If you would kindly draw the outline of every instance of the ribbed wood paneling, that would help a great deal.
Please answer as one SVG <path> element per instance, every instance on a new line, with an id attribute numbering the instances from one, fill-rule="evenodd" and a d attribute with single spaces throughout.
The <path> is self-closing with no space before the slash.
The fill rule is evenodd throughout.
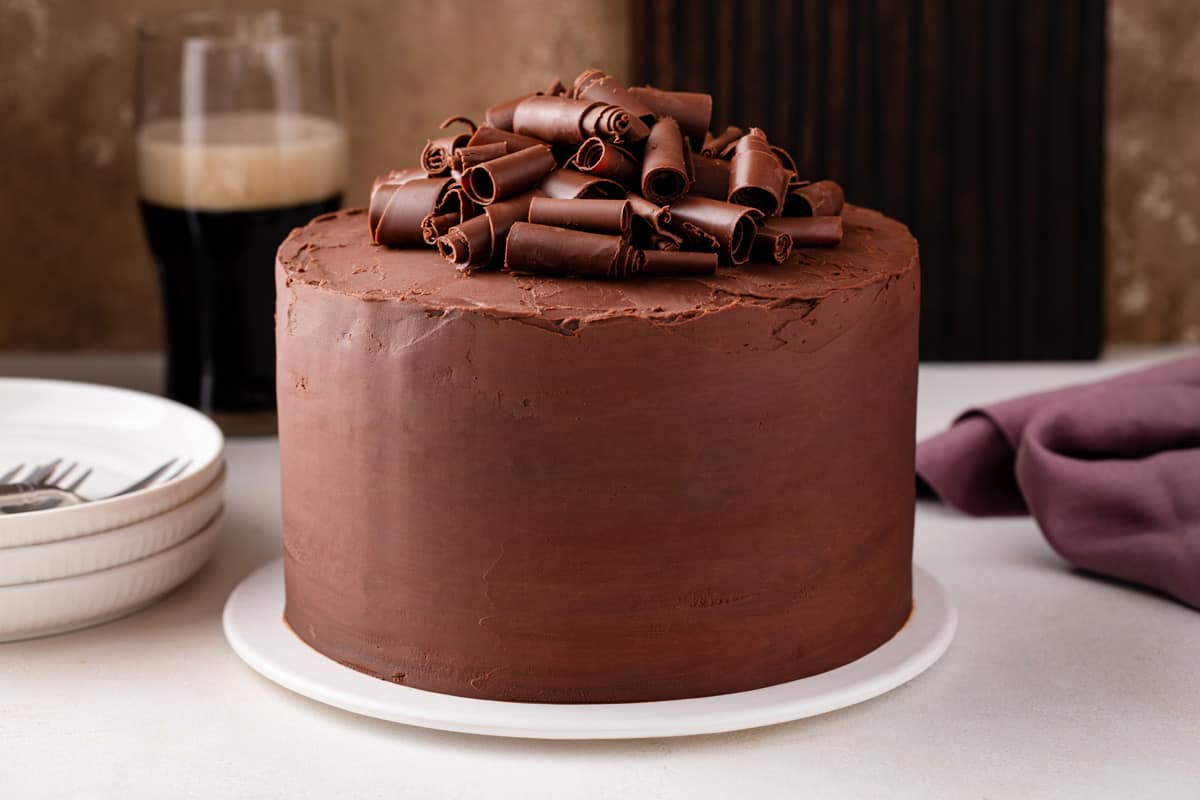
<path id="1" fill-rule="evenodd" d="M 933 359 L 1014 359 L 1094 357 L 1102 336 L 1103 127 L 1105 4 L 1098 0 L 657 0 L 634 3 L 634 80 L 677 89 L 713 93 L 715 125 L 754 123 L 794 152 L 803 172 L 843 182 L 850 201 L 879 208 L 908 223 L 921 241 L 923 270 L 922 356 Z"/>

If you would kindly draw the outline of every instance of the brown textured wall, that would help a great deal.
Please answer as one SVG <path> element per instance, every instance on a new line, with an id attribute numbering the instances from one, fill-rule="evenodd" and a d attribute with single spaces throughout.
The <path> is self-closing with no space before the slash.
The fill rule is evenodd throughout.
<path id="1" fill-rule="evenodd" d="M 0 278 L 0 348 L 145 348 L 159 344 L 157 292 L 137 219 L 130 135 L 132 63 L 130 31 L 138 15 L 189 5 L 157 0 L 0 0 L 0 201 Z M 629 59 L 627 4 L 622 0 L 438 0 L 348 0 L 339 4 L 310 0 L 278 0 L 278 5 L 302 11 L 333 10 L 342 25 L 351 90 L 350 114 L 353 154 L 350 202 L 361 202 L 371 174 L 410 159 L 434 125 L 452 111 L 476 112 L 491 100 L 543 85 L 555 71 L 567 79 L 587 65 L 602 65 L 623 76 Z M 1200 340 L 1200 135 L 1200 4 L 1192 0 L 1111 0 L 1108 166 L 1109 335 L 1112 341 Z M 436 86 L 422 79 L 430 63 L 441 68 Z M 449 57 L 455 42 L 473 45 Z"/>
<path id="2" fill-rule="evenodd" d="M 1200 78 L 1200 3 L 1195 0 L 1110 0 L 1110 28 L 1107 234 L 1108 244 L 1108 332 L 1111 340 L 1161 341 L 1174 340 L 1200 342 Z"/>
<path id="3" fill-rule="evenodd" d="M 145 0 L 0 0 L 0 213 L 0 349 L 51 348 L 149 348 L 160 344 L 157 288 L 137 217 L 132 138 L 133 21 L 145 14 L 205 4 Z M 349 203 L 363 203 L 373 174 L 414 162 L 428 134 L 450 113 L 479 114 L 491 101 L 545 86 L 556 72 L 568 81 L 588 66 L 601 65 L 620 76 L 626 75 L 629 56 L 627 4 L 622 0 L 437 0 L 276 0 L 275 5 L 299 12 L 332 14 L 340 22 L 348 80 L 352 154 Z"/>

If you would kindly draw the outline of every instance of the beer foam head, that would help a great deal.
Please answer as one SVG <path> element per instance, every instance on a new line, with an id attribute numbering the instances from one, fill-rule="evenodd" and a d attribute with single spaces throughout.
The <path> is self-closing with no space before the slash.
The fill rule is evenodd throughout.
<path id="1" fill-rule="evenodd" d="M 347 139 L 341 124 L 326 118 L 302 114 L 265 112 L 229 112 L 185 119 L 162 119 L 145 124 L 138 134 L 137 143 L 141 197 L 146 201 L 163 206 L 209 211 L 238 211 L 297 205 L 326 199 L 344 190 L 347 171 Z"/>

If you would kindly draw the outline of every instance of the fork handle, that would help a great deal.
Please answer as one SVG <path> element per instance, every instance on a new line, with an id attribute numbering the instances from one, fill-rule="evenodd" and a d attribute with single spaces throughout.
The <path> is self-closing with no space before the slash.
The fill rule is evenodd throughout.
<path id="1" fill-rule="evenodd" d="M 15 483 L 8 483 L 0 484 L 0 498 L 4 498 L 16 495 L 25 494 L 45 488 L 38 484 L 27 482 L 19 482 Z"/>
<path id="2" fill-rule="evenodd" d="M 80 503 L 81 499 L 73 493 L 61 489 L 24 484 L 0 484 L 0 514 L 10 514 L 41 510 Z"/>

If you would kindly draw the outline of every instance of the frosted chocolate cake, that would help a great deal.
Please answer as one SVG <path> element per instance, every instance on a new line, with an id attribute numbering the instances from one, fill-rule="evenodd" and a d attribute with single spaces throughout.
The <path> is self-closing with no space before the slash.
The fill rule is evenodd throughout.
<path id="1" fill-rule="evenodd" d="M 575 81 L 489 108 L 481 126 L 457 117 L 462 130 L 429 142 L 418 166 L 379 177 L 369 208 L 320 216 L 285 240 L 277 258 L 277 343 L 287 622 L 307 644 L 350 667 L 406 686 L 475 698 L 566 703 L 664 700 L 749 690 L 820 673 L 860 658 L 892 637 L 910 616 L 919 271 L 916 241 L 901 223 L 844 202 L 836 183 L 807 183 L 788 155 L 757 129 L 709 133 L 711 104 L 707 95 L 626 88 L 597 70 Z"/>

